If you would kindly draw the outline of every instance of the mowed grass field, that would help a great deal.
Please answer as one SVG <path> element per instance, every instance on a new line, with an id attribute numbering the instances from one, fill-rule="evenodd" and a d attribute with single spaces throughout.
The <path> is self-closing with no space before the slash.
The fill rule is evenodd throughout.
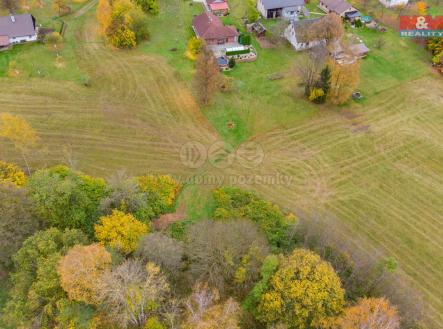
<path id="1" fill-rule="evenodd" d="M 218 96 L 213 105 L 207 108 L 199 108 L 192 94 L 192 79 L 194 64 L 185 58 L 186 41 L 192 34 L 190 23 L 193 15 L 202 11 L 201 5 L 187 1 L 165 0 L 161 2 L 161 14 L 151 21 L 151 40 L 132 51 L 112 50 L 105 46 L 98 35 L 93 10 L 77 17 L 65 18 L 69 25 L 63 52 L 64 66 L 56 65 L 56 55 L 38 44 L 16 49 L 12 54 L 0 53 L 0 81 L 1 111 L 23 115 L 38 132 L 41 138 L 40 146 L 30 157 L 34 169 L 62 162 L 91 174 L 108 177 L 122 168 L 132 174 L 167 173 L 182 177 L 219 177 L 226 183 L 237 177 L 276 175 L 289 177 L 289 184 L 241 184 L 293 212 L 322 213 L 336 217 L 345 230 L 352 232 L 343 237 L 370 256 L 380 251 L 398 260 L 400 269 L 426 297 L 427 323 L 432 328 L 441 328 L 443 316 L 443 79 L 431 71 L 426 51 L 409 41 L 400 39 L 393 30 L 383 34 L 387 44 L 380 50 L 374 49 L 362 64 L 360 89 L 365 97 L 360 103 L 351 102 L 340 108 L 312 105 L 301 97 L 301 89 L 294 83 L 292 67 L 300 56 L 286 46 L 262 50 L 256 42 L 259 57 L 256 63 L 240 64 L 228 75 L 234 87 L 232 92 Z M 209 146 L 220 139 L 238 145 L 245 141 L 257 141 L 265 151 L 264 163 L 254 168 L 246 168 L 235 162 L 223 170 L 207 165 L 196 170 L 183 166 L 179 155 L 181 146 L 189 141 L 197 141 Z M 204 204 L 212 187 L 195 185 L 186 190 L 183 198 L 189 209 L 188 218 L 195 219 L 209 213 Z M 0 158 L 21 163 L 21 157 L 8 142 L 0 140 Z M 244 10 L 242 1 L 232 0 L 232 22 L 237 25 Z M 380 35 L 365 29 L 356 32 L 371 47 Z M 11 60 L 15 60 L 21 74 L 16 78 L 7 78 L 6 71 Z M 269 81 L 267 75 L 283 72 L 285 79 Z M 83 86 L 85 79 L 90 80 L 90 87 Z"/>

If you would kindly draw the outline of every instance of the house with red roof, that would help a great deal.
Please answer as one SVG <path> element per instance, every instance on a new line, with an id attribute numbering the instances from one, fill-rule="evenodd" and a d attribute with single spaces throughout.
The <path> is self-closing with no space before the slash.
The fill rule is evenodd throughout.
<path id="1" fill-rule="evenodd" d="M 218 16 L 224 16 L 228 14 L 229 12 L 229 6 L 226 0 L 206 0 L 207 8 L 214 14 Z"/>
<path id="2" fill-rule="evenodd" d="M 192 25 L 195 35 L 199 38 L 203 39 L 207 45 L 222 45 L 232 43 L 236 43 L 238 39 L 239 33 L 234 26 L 225 26 L 219 17 L 210 12 L 206 12 L 194 17 Z"/>

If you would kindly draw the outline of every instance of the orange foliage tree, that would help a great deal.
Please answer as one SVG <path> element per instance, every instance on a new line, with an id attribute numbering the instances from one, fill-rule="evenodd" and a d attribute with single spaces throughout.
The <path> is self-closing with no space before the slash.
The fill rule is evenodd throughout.
<path id="1" fill-rule="evenodd" d="M 344 315 L 338 319 L 338 328 L 343 329 L 354 329 L 358 328 L 377 329 L 396 329 L 400 328 L 400 320 L 396 308 L 391 305 L 388 300 L 381 298 L 367 298 L 360 300 L 358 304 L 345 310 Z"/>
<path id="2" fill-rule="evenodd" d="M 96 305 L 99 304 L 98 289 L 102 274 L 111 267 L 112 260 L 110 253 L 107 252 L 104 247 L 97 244 L 93 244 L 88 246 L 77 245 L 70 249 L 66 255 L 60 259 L 57 270 L 60 276 L 60 282 L 62 287 L 67 293 L 70 299 Z"/>

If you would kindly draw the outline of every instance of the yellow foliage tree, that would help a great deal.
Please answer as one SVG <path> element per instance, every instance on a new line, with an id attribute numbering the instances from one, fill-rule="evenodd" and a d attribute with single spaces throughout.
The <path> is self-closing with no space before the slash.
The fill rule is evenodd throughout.
<path id="1" fill-rule="evenodd" d="M 330 62 L 331 70 L 331 84 L 328 96 L 329 101 L 333 104 L 340 105 L 346 102 L 350 97 L 358 85 L 359 81 L 360 67 L 360 61 L 355 62 L 350 64 L 339 64 L 335 62 Z"/>
<path id="2" fill-rule="evenodd" d="M 311 90 L 309 97 L 308 96 L 309 101 L 313 102 L 319 98 L 323 96 L 324 96 L 325 93 L 324 93 L 323 89 L 314 87 Z"/>
<path id="3" fill-rule="evenodd" d="M 198 55 L 202 49 L 204 45 L 204 43 L 202 39 L 201 38 L 193 37 L 192 38 L 188 40 L 187 47 L 186 55 L 189 59 L 194 60 L 196 60 Z"/>
<path id="4" fill-rule="evenodd" d="M 26 157 L 26 152 L 30 149 L 36 146 L 38 140 L 38 136 L 35 131 L 23 117 L 10 114 L 11 113 L 2 113 L 0 116 L 0 137 L 6 138 L 11 141 L 14 145 L 16 149 L 20 151 L 25 162 L 28 170 L 28 174 L 30 173 L 30 169 Z"/>
<path id="5" fill-rule="evenodd" d="M 324 261 L 316 254 L 310 251 L 302 249 L 296 249 L 290 256 L 282 260 L 278 269 L 269 281 L 269 288 L 261 296 L 257 311 L 258 319 L 271 325 L 283 325 L 291 329 L 303 329 L 312 328 L 319 325 L 324 319 L 338 315 L 342 310 L 344 303 L 344 291 L 341 287 L 340 280 L 330 264 Z"/>
<path id="6" fill-rule="evenodd" d="M 344 315 L 339 318 L 335 328 L 344 329 L 354 329 L 358 328 L 377 329 L 396 329 L 400 328 L 400 320 L 396 308 L 391 305 L 388 300 L 381 298 L 365 298 L 360 300 L 358 304 L 345 310 Z"/>
<path id="7" fill-rule="evenodd" d="M 180 189 L 180 184 L 176 181 L 169 175 L 147 175 L 145 176 L 138 177 L 139 187 L 142 192 L 146 192 L 156 197 L 161 205 L 161 207 L 168 207 L 172 206 L 177 196 Z"/>
<path id="8" fill-rule="evenodd" d="M 104 216 L 100 218 L 100 224 L 95 224 L 95 231 L 97 239 L 104 245 L 108 245 L 128 254 L 136 250 L 140 237 L 150 232 L 149 226 L 139 221 L 133 216 L 130 214 L 126 214 L 118 210 L 114 210 L 112 214 L 108 216 Z"/>
<path id="9" fill-rule="evenodd" d="M 26 178 L 25 174 L 19 167 L 14 164 L 8 163 L 0 160 L 0 183 L 11 183 L 19 187 L 23 186 L 26 182 Z"/>
<path id="10" fill-rule="evenodd" d="M 97 8 L 96 16 L 98 21 L 100 25 L 100 31 L 103 35 L 104 34 L 106 30 L 107 30 L 111 23 L 112 17 L 112 8 L 110 3 L 109 0 L 99 0 L 99 2 Z"/>
<path id="11" fill-rule="evenodd" d="M 427 6 L 426 2 L 422 1 L 419 1 L 415 4 L 416 8 L 416 9 L 419 15 L 426 15 L 427 13 Z"/>
<path id="12" fill-rule="evenodd" d="M 60 277 L 60 282 L 63 289 L 68 293 L 68 297 L 72 300 L 81 301 L 89 304 L 98 305 L 100 302 L 98 288 L 103 273 L 111 267 L 112 261 L 110 253 L 107 252 L 104 247 L 98 244 L 86 246 L 77 245 L 70 249 L 66 255 L 60 259 L 57 270 Z"/>

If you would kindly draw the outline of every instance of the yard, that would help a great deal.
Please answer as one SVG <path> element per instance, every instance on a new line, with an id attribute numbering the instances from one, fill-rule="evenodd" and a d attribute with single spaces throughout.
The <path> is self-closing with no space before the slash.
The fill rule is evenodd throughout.
<path id="1" fill-rule="evenodd" d="M 131 174 L 151 172 L 172 174 L 180 178 L 217 176 L 229 182 L 228 178 L 255 175 L 285 175 L 291 177 L 290 184 L 237 184 L 257 191 L 263 196 L 294 212 L 318 213 L 336 217 L 344 229 L 353 232 L 346 235 L 356 248 L 362 248 L 370 255 L 378 251 L 397 259 L 401 270 L 425 295 L 428 308 L 427 319 L 432 328 L 438 328 L 443 321 L 443 200 L 443 111 L 443 81 L 430 71 L 427 52 L 411 41 L 402 39 L 392 30 L 383 34 L 363 29 L 354 31 L 371 49 L 369 56 L 363 60 L 360 88 L 365 100 L 357 103 L 352 101 L 340 108 L 314 105 L 301 98 L 301 89 L 294 80 L 292 68 L 300 55 L 285 45 L 272 49 L 263 49 L 253 40 L 258 53 L 257 62 L 240 64 L 225 76 L 232 81 L 233 91 L 219 95 L 211 107 L 199 109 L 192 95 L 193 64 L 184 55 L 187 39 L 193 35 L 190 25 L 193 15 L 202 11 L 201 5 L 187 1 L 163 0 L 161 4 L 161 14 L 150 21 L 151 40 L 132 51 L 119 51 L 106 48 L 97 34 L 94 12 L 90 11 L 80 17 L 67 17 L 68 28 L 63 53 L 65 68 L 55 67 L 55 55 L 39 44 L 16 47 L 13 52 L 0 54 L 0 71 L 3 77 L 12 59 L 23 74 L 15 78 L 0 77 L 2 110 L 25 116 L 41 135 L 41 147 L 33 156 L 32 166 L 36 168 L 63 162 L 91 174 L 107 177 L 124 168 Z M 179 158 L 180 147 L 187 141 L 199 141 L 208 146 L 219 139 L 236 145 L 251 140 L 259 142 L 266 154 L 262 166 L 250 169 L 235 164 L 224 169 L 215 168 L 208 164 L 197 170 L 184 167 Z M 210 190 L 213 184 L 188 184 L 182 198 L 187 208 L 187 220 L 196 220 L 209 215 L 211 206 Z M 1 141 L 0 158 L 21 163 L 21 158 L 11 145 Z M 230 0 L 233 15 L 227 19 L 239 26 L 245 8 L 240 0 Z M 386 42 L 382 49 L 374 49 L 374 44 L 382 36 Z M 271 81 L 267 76 L 280 72 L 285 78 Z M 91 87 L 86 87 L 81 83 L 85 77 L 90 77 Z M 45 75 L 36 75 L 36 67 Z"/>

